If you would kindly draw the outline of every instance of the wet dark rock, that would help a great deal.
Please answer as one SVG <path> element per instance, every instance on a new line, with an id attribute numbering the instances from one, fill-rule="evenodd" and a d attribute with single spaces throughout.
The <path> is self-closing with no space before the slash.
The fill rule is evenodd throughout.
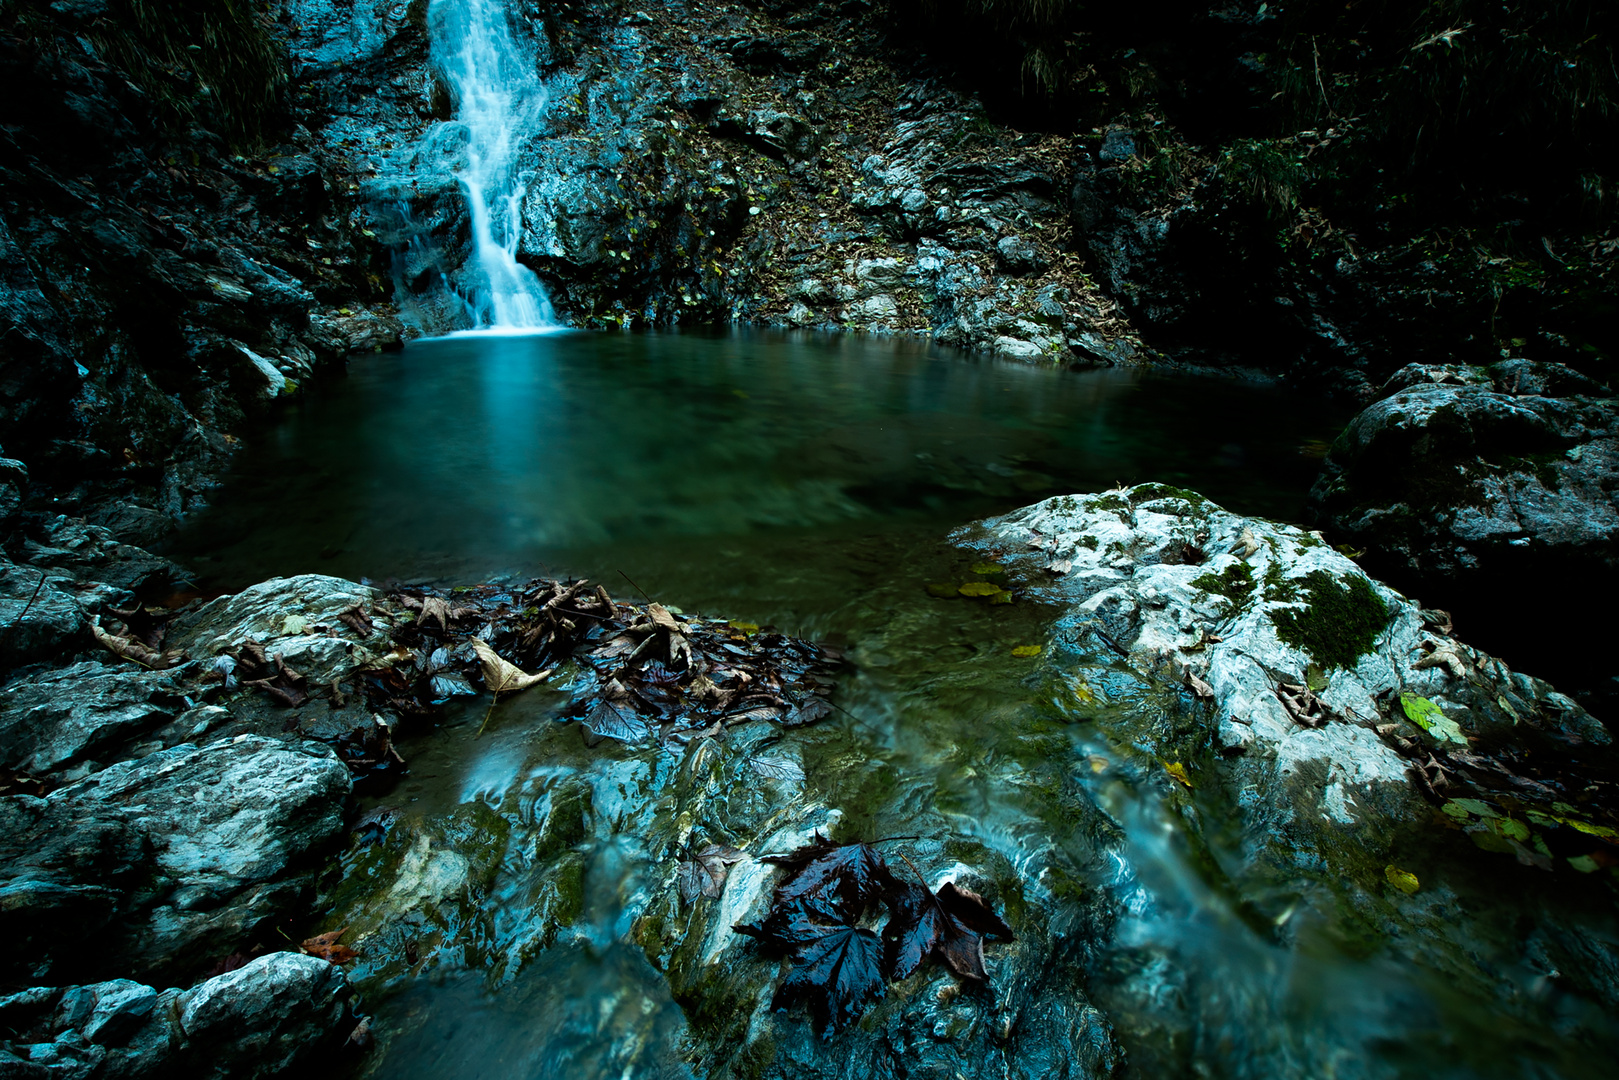
<path id="1" fill-rule="evenodd" d="M 7 451 L 28 465 L 31 497 L 114 529 L 122 539 L 150 543 L 199 503 L 233 452 L 230 437 L 271 400 L 244 347 L 283 373 L 281 390 L 338 365 L 344 352 L 396 342 L 397 327 L 383 310 L 384 252 L 362 234 L 344 149 L 276 115 L 261 145 L 233 145 L 219 134 L 227 125 L 204 101 L 186 118 L 138 87 L 142 77 L 119 68 L 119 56 L 98 44 L 121 11 L 88 4 L 27 4 L 0 34 L 0 80 L 4 109 L 0 179 L 0 309 L 9 330 L 0 346 L 0 413 L 7 427 Z M 372 329 L 315 327 L 311 316 L 341 306 L 377 314 Z"/>
<path id="2" fill-rule="evenodd" d="M 1569 697 L 1451 635 L 1447 620 L 1368 577 L 1355 563 L 1302 529 L 1229 513 L 1192 492 L 1151 484 L 1091 495 L 1060 496 L 959 531 L 955 538 L 1028 580 L 1031 596 L 1062 607 L 1046 643 L 1042 686 L 1075 720 L 1094 724 L 1113 747 L 1134 747 L 1145 773 L 1158 776 L 1174 813 L 1219 866 L 1219 878 L 1267 940 L 1305 935 L 1300 918 L 1331 927 L 1332 938 L 1397 949 L 1496 1002 L 1503 962 L 1580 967 L 1591 998 L 1606 1003 L 1617 954 L 1603 931 L 1591 932 L 1587 902 L 1605 913 L 1619 810 L 1608 795 L 1619 766 L 1611 730 Z M 1194 967 L 1160 943 L 1114 953 L 1115 970 L 1092 982 L 1089 993 L 1119 1027 L 1138 1069 L 1174 1061 L 1171 1033 L 1226 1023 L 1228 1018 L 1198 1011 Z M 1501 945 L 1491 927 L 1521 917 L 1526 905 L 1535 910 L 1536 939 Z M 1188 1007 L 1180 1013 L 1151 998 L 1166 996 Z M 1212 974 L 1221 979 L 1231 957 L 1220 956 Z M 1171 907 L 1173 887 L 1149 903 Z"/>
<path id="3" fill-rule="evenodd" d="M 62 780 L 74 769 L 92 771 L 98 765 L 137 756 L 130 747 L 189 709 L 181 674 L 169 671 L 149 671 L 130 665 L 85 661 L 13 681 L 0 690 L 0 766 L 37 776 Z"/>
<path id="4" fill-rule="evenodd" d="M 68 575 L 12 563 L 0 554 L 0 672 L 44 660 L 56 660 L 70 656 L 91 643 L 89 628 L 84 611 L 73 592 L 74 580 Z"/>
<path id="5" fill-rule="evenodd" d="M 120 1080 L 175 1076 L 253 1078 L 277 1076 L 333 1048 L 349 1026 L 346 983 L 341 969 L 314 957 L 278 951 L 187 989 L 162 990 L 127 979 L 64 987 L 35 986 L 0 999 L 0 1026 L 9 1036 L 0 1042 L 0 1075 L 86 1080 L 111 1077 Z"/>
<path id="6" fill-rule="evenodd" d="M 1410 366 L 1395 374 L 1382 398 L 1357 416 L 1335 443 L 1312 494 L 1313 509 L 1335 540 L 1366 549 L 1368 565 L 1473 623 L 1488 623 L 1498 652 L 1520 647 L 1496 627 L 1520 628 L 1558 609 L 1547 596 L 1575 596 L 1593 581 L 1612 581 L 1619 570 L 1619 402 L 1594 381 L 1562 365 L 1510 360 L 1486 369 Z M 1580 686 L 1566 666 L 1555 666 L 1546 673 Z M 1538 668 L 1557 659 L 1528 651 L 1526 661 Z M 1497 612 L 1485 611 L 1484 595 Z"/>
<path id="7" fill-rule="evenodd" d="M 30 565 L 68 575 L 78 580 L 94 582 L 147 598 L 154 598 L 172 590 L 187 577 L 186 572 L 174 563 L 131 544 L 120 542 L 112 529 L 59 515 L 45 524 L 34 537 L 24 540 L 23 553 Z"/>
<path id="8" fill-rule="evenodd" d="M 136 762 L 113 765 L 41 798 L 16 796 L 0 799 L 0 919 L 8 944 L 7 978 L 71 979 L 133 973 L 143 978 L 174 978 L 246 943 L 264 921 L 291 912 L 307 891 L 331 842 L 339 835 L 350 784 L 348 772 L 326 748 L 313 743 L 300 747 L 250 735 L 201 746 L 182 745 Z"/>

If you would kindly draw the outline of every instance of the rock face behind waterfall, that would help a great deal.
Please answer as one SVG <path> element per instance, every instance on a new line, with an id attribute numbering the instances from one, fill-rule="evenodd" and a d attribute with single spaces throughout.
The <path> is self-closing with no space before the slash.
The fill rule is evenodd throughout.
<path id="1" fill-rule="evenodd" d="M 233 132 L 188 71 L 151 60 L 167 46 L 135 29 L 124 6 L 93 2 L 8 4 L 0 42 L 0 317 L 0 418 L 6 454 L 25 463 L 32 492 L 56 496 L 55 511 L 85 514 L 135 543 L 155 539 L 202 499 L 229 456 L 244 420 L 353 350 L 397 344 L 400 327 L 386 311 L 386 257 L 363 236 L 347 162 L 276 108 L 252 137 Z M 258 29 L 267 48 L 278 49 L 271 31 Z"/>
<path id="2" fill-rule="evenodd" d="M 1069 238 L 1064 207 L 1067 139 L 1019 135 L 989 122 L 981 103 L 916 70 L 904 51 L 889 52 L 877 15 L 827 4 L 790 11 L 685 1 L 630 13 L 587 2 L 562 19 L 532 4 L 515 6 L 516 28 L 542 72 L 549 105 L 533 130 L 513 133 L 524 145 L 518 168 L 527 181 L 520 260 L 544 279 L 561 314 L 574 326 L 613 326 L 746 320 L 798 326 L 933 333 L 945 342 L 1027 359 L 1118 361 L 1139 349 L 1128 328 L 1084 274 Z M 388 34 L 347 32 L 340 10 L 307 1 L 307 23 L 317 30 L 294 41 L 295 56 L 316 85 L 331 87 L 329 132 L 358 135 L 376 175 L 365 186 L 381 238 L 397 251 L 401 296 L 428 326 L 456 326 L 466 315 L 449 292 L 462 287 L 472 228 L 458 174 L 469 163 L 467 127 L 452 118 L 449 85 L 418 69 Z M 403 116 L 335 84 L 346 78 L 396 94 L 382 74 L 402 63 L 420 90 Z"/>

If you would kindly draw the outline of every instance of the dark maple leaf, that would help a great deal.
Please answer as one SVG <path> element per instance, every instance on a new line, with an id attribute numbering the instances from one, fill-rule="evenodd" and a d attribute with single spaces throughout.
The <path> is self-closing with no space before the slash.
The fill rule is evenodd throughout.
<path id="1" fill-rule="evenodd" d="M 683 901 L 688 904 L 694 902 L 700 895 L 715 899 L 723 892 L 729 865 L 739 862 L 745 857 L 740 850 L 724 845 L 711 844 L 698 851 L 688 853 L 681 859 L 678 874 L 679 886 Z"/>
<path id="2" fill-rule="evenodd" d="M 884 992 L 881 960 L 883 949 L 881 939 L 871 931 L 850 926 L 829 928 L 798 950 L 794 965 L 774 997 L 771 1007 L 782 1010 L 801 1002 L 809 1007 L 818 1031 L 826 1037 L 857 1019 L 868 1003 Z"/>
<path id="3" fill-rule="evenodd" d="M 764 920 L 755 924 L 738 924 L 733 926 L 734 931 L 754 938 L 766 947 L 779 951 L 790 951 L 817 939 L 829 929 L 825 924 L 816 922 L 802 906 L 774 904 Z"/>
<path id="4" fill-rule="evenodd" d="M 837 846 L 817 836 L 812 843 L 787 855 L 770 857 L 766 860 L 793 869 L 795 874 L 775 891 L 776 904 L 800 904 L 813 915 L 835 922 L 853 921 L 872 902 L 896 886 L 896 881 L 879 852 L 864 842 Z"/>
<path id="5" fill-rule="evenodd" d="M 884 966 L 888 977 L 896 980 L 908 977 L 928 959 L 945 939 L 950 918 L 933 894 L 921 886 L 907 884 L 889 896 L 891 915 L 883 933 L 885 949 Z"/>
<path id="6" fill-rule="evenodd" d="M 947 881 L 935 894 L 910 883 L 889 894 L 891 917 L 884 931 L 885 965 L 890 978 L 901 979 L 915 971 L 929 956 L 935 956 L 960 977 L 975 981 L 987 980 L 982 947 L 984 939 L 1012 940 L 1013 932 L 978 895 Z"/>
<path id="7" fill-rule="evenodd" d="M 958 887 L 952 882 L 945 882 L 939 889 L 937 895 L 939 901 L 948 912 L 970 930 L 992 940 L 1003 941 L 1013 941 L 1015 936 L 1011 928 L 988 905 L 981 895 Z"/>

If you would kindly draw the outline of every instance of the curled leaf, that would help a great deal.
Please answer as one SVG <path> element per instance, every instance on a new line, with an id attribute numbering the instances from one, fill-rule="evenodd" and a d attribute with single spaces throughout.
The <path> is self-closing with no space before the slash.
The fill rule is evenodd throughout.
<path id="1" fill-rule="evenodd" d="M 489 645 L 479 638 L 472 638 L 471 646 L 479 659 L 484 681 L 492 693 L 499 693 L 523 690 L 543 682 L 550 674 L 549 670 L 529 675 L 498 655 Z"/>

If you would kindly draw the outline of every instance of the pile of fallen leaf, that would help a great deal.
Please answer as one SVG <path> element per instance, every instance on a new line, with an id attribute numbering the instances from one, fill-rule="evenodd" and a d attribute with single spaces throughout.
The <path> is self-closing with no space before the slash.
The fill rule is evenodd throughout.
<path id="1" fill-rule="evenodd" d="M 484 689 L 497 694 L 527 689 L 572 661 L 571 688 L 577 697 L 564 716 L 579 719 L 587 743 L 610 739 L 636 745 L 720 734 L 726 727 L 755 720 L 772 720 L 792 728 L 829 716 L 834 671 L 843 661 L 835 650 L 743 624 L 678 615 L 656 602 L 641 606 L 616 603 L 601 586 L 538 579 L 517 587 L 489 585 L 455 590 L 447 596 L 420 589 L 399 591 L 391 598 L 416 616 L 394 628 L 395 665 L 365 674 L 372 703 L 408 715 L 426 713 L 454 697 Z"/>
<path id="2" fill-rule="evenodd" d="M 1619 865 L 1619 773 L 1611 746 L 1588 740 L 1535 713 L 1521 715 L 1508 734 L 1497 732 L 1487 738 L 1468 734 L 1431 700 L 1405 692 L 1384 704 L 1394 722 L 1378 725 L 1379 735 L 1412 763 L 1408 773 L 1418 791 L 1438 810 L 1437 821 L 1463 832 L 1481 849 L 1513 855 L 1521 864 L 1552 871 L 1560 862 L 1584 874 Z"/>
<path id="3" fill-rule="evenodd" d="M 761 923 L 734 926 L 734 930 L 757 939 L 763 947 L 790 957 L 793 964 L 774 998 L 773 1007 L 782 1010 L 799 1003 L 807 1005 L 821 1034 L 828 1035 L 851 1024 L 891 981 L 905 978 L 934 958 L 965 981 L 986 982 L 983 941 L 1012 941 L 1014 932 L 978 895 L 947 881 L 935 892 L 895 875 L 871 843 L 834 844 L 818 836 L 811 843 L 791 853 L 763 859 L 791 869 L 792 875 L 776 889 L 770 909 Z M 723 884 L 725 864 L 740 857 L 739 851 L 711 846 L 691 859 L 700 865 L 693 882 Z M 866 926 L 886 912 L 887 920 L 880 933 Z"/>

